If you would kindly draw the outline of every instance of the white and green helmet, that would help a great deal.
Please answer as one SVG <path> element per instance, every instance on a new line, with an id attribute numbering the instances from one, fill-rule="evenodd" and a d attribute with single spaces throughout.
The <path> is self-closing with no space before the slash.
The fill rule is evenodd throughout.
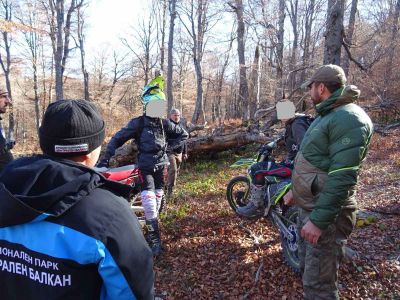
<path id="1" fill-rule="evenodd" d="M 162 75 L 159 75 L 154 78 L 144 87 L 142 95 L 142 103 L 143 103 L 146 116 L 156 118 L 160 118 L 165 116 L 167 104 L 165 95 L 163 91 L 164 79 Z"/>

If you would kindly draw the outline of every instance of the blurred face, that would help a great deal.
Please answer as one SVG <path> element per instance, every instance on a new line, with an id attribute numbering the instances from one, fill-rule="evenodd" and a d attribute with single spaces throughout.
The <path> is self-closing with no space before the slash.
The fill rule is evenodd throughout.
<path id="1" fill-rule="evenodd" d="M 146 116 L 153 118 L 161 118 L 167 115 L 165 114 L 167 108 L 166 103 L 166 101 L 162 100 L 153 100 L 155 101 L 150 101 L 146 106 Z"/>
<path id="2" fill-rule="evenodd" d="M 6 113 L 7 109 L 7 107 L 12 105 L 11 99 L 8 96 L 8 94 L 5 94 L 0 96 L 0 113 Z"/>
<path id="3" fill-rule="evenodd" d="M 316 105 L 323 101 L 322 96 L 325 88 L 324 84 L 320 83 L 316 83 L 314 82 L 310 85 L 309 90 L 310 88 L 310 96 L 313 103 L 315 105 Z"/>
<path id="4" fill-rule="evenodd" d="M 170 119 L 175 122 L 178 123 L 180 122 L 180 119 L 181 117 L 179 113 L 173 113 L 171 114 L 170 115 Z"/>

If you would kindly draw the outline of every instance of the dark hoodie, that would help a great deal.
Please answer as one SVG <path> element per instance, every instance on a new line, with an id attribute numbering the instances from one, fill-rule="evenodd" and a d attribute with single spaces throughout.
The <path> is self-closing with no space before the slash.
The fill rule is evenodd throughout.
<path id="1" fill-rule="evenodd" d="M 144 238 L 136 217 L 131 211 L 127 201 L 123 198 L 128 192 L 127 186 L 107 180 L 93 170 L 82 165 L 68 160 L 57 160 L 42 156 L 19 159 L 9 164 L 0 176 L 0 275 L 1 299 L 153 299 L 153 267 L 152 254 Z"/>

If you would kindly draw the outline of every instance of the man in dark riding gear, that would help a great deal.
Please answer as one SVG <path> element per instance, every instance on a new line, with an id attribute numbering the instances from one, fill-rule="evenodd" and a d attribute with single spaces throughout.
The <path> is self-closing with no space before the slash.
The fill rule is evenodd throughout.
<path id="1" fill-rule="evenodd" d="M 141 199 L 144 210 L 148 234 L 147 235 L 148 241 L 154 255 L 158 255 L 161 251 L 161 243 L 160 230 L 158 220 L 158 213 L 164 193 L 164 167 L 168 165 L 167 148 L 167 140 L 177 138 L 183 142 L 188 138 L 188 134 L 184 129 L 168 120 L 162 119 L 166 111 L 166 105 L 165 96 L 163 92 L 163 86 L 164 80 L 162 76 L 158 74 L 149 84 L 145 86 L 142 98 L 144 109 L 144 115 L 130 120 L 127 125 L 115 134 L 110 141 L 103 157 L 97 167 L 108 166 L 109 159 L 114 155 L 116 150 L 126 142 L 131 139 L 135 139 L 138 146 L 138 166 L 144 180 L 141 190 Z"/>

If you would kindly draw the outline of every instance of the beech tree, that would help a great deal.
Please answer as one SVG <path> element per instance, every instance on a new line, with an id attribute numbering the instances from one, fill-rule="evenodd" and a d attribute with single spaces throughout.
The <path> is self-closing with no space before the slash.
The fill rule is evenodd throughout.
<path id="1" fill-rule="evenodd" d="M 70 53 L 70 41 L 72 29 L 72 20 L 78 9 L 83 6 L 86 0 L 70 0 L 66 10 L 66 0 L 50 0 L 47 2 L 42 0 L 42 3 L 47 13 L 49 28 L 49 35 L 52 42 L 52 46 L 54 59 L 55 79 L 56 100 L 64 99 L 64 74 Z"/>
<path id="2" fill-rule="evenodd" d="M 136 58 L 138 62 L 139 67 L 142 71 L 144 76 L 144 84 L 148 83 L 151 75 L 151 71 L 158 63 L 158 56 L 159 52 L 156 48 L 157 43 L 156 34 L 156 30 L 155 17 L 151 12 L 150 15 L 141 17 L 139 25 L 135 28 L 132 28 L 134 34 L 129 38 L 125 37 L 121 39 L 122 42 Z"/>
<path id="3" fill-rule="evenodd" d="M 1 41 L 0 62 L 1 67 L 4 73 L 6 83 L 6 87 L 9 97 L 12 98 L 12 92 L 10 75 L 12 62 L 11 58 L 12 36 L 8 29 L 3 29 L 1 32 L 2 37 Z M 5 21 L 11 23 L 13 18 L 13 14 L 14 6 L 12 1 L 6 0 L 1 0 L 0 3 L 1 7 L 0 8 L 1 9 L 0 13 Z M 8 140 L 14 140 L 14 114 L 11 109 L 9 112 L 9 125 L 8 132 L 7 136 Z"/>
<path id="4" fill-rule="evenodd" d="M 341 59 L 341 50 L 344 32 L 343 23 L 344 14 L 345 0 L 328 0 L 327 20 L 326 25 L 325 40 L 324 57 L 323 64 L 333 64 L 340 65 Z"/>
<path id="5" fill-rule="evenodd" d="M 230 2 L 229 4 L 234 11 L 236 15 L 237 21 L 237 50 L 239 62 L 239 98 L 242 105 L 242 121 L 248 121 L 250 117 L 249 104 L 249 91 L 247 81 L 247 70 L 245 58 L 245 37 L 244 39 L 245 32 L 244 13 L 243 0 L 235 0 L 235 2 Z"/>
<path id="6" fill-rule="evenodd" d="M 356 14 L 357 10 L 358 0 L 352 0 L 351 5 L 351 9 L 350 14 L 349 21 L 345 37 L 343 42 L 347 44 L 350 48 L 353 40 L 353 36 L 355 28 L 355 24 Z M 348 75 L 350 66 L 350 60 L 349 55 L 346 55 L 343 60 L 343 68 L 345 72 L 346 75 Z"/>
<path id="7" fill-rule="evenodd" d="M 173 59 L 174 39 L 174 35 L 175 21 L 177 13 L 176 8 L 176 0 L 169 0 L 169 9 L 170 19 L 169 26 L 168 49 L 167 63 L 168 67 L 167 72 L 167 96 L 168 106 L 168 110 L 169 112 L 174 104 L 173 91 Z"/>
<path id="8" fill-rule="evenodd" d="M 191 40 L 192 56 L 196 77 L 196 99 L 194 112 L 192 118 L 192 123 L 197 123 L 201 115 L 205 122 L 206 118 L 204 111 L 203 78 L 202 63 L 206 41 L 206 33 L 210 31 L 215 25 L 219 17 L 219 10 L 212 11 L 210 7 L 212 0 L 188 0 L 180 6 L 180 10 L 178 15 Z"/>
<path id="9" fill-rule="evenodd" d="M 88 101 L 90 100 L 89 87 L 89 75 L 88 71 L 86 67 L 86 63 L 85 40 L 85 14 L 84 16 L 83 6 L 79 7 L 77 7 L 77 40 L 75 40 L 75 42 L 80 51 L 81 65 L 81 70 L 83 77 L 84 95 L 84 99 Z"/>

